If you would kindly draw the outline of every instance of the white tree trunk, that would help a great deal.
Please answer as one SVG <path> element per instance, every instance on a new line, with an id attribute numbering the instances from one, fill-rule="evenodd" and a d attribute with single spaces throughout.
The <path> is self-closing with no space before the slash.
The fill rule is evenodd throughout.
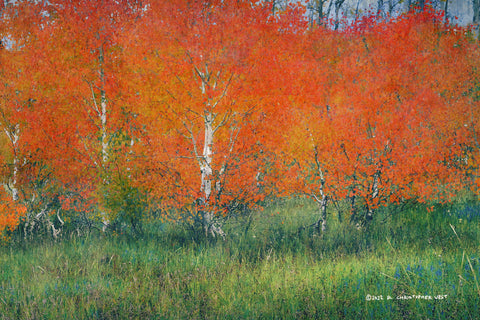
<path id="1" fill-rule="evenodd" d="M 200 162 L 201 178 L 201 190 L 203 193 L 203 202 L 205 206 L 203 214 L 203 221 L 206 234 L 210 233 L 213 236 L 219 235 L 225 238 L 225 233 L 221 228 L 215 224 L 215 219 L 214 212 L 210 206 L 210 200 L 212 192 L 212 185 L 213 171 L 212 167 L 213 153 L 214 133 L 213 120 L 213 116 L 211 112 L 206 112 L 204 119 L 205 130 L 203 154 Z"/>
<path id="2" fill-rule="evenodd" d="M 18 192 L 17 184 L 18 166 L 18 160 L 16 156 L 15 156 L 13 160 L 13 170 L 12 185 L 11 190 L 12 188 L 12 197 L 13 201 L 17 201 L 19 199 Z"/>
<path id="3" fill-rule="evenodd" d="M 13 200 L 16 201 L 19 199 L 19 194 L 17 186 L 18 172 L 18 162 L 19 164 L 18 157 L 18 144 L 20 133 L 20 128 L 19 124 L 14 125 L 11 131 L 9 127 L 4 128 L 4 132 L 5 132 L 12 145 L 13 155 L 13 172 L 11 180 L 8 186 L 11 191 Z"/>
<path id="4" fill-rule="evenodd" d="M 317 223 L 317 229 L 321 230 L 323 234 L 326 231 L 327 225 L 326 208 L 327 210 L 328 197 L 325 192 L 325 184 L 326 182 L 324 173 L 319 159 L 319 155 L 318 150 L 316 144 L 314 147 L 314 156 L 315 162 L 317 169 L 317 174 L 319 175 L 320 179 L 319 193 L 322 198 L 318 198 L 314 193 L 313 196 L 319 206 L 320 213 L 320 217 Z"/>
<path id="5" fill-rule="evenodd" d="M 378 189 L 380 174 L 381 173 L 377 172 L 374 175 L 374 179 L 372 189 L 372 200 L 374 200 L 378 197 L 379 193 L 379 189 Z M 367 212 L 366 218 L 367 222 L 373 219 L 374 211 L 374 209 L 369 206 Z"/>
<path id="6" fill-rule="evenodd" d="M 102 89 L 101 98 L 101 113 L 100 117 L 101 123 L 101 131 L 102 137 L 101 135 L 102 153 L 102 161 L 104 165 L 105 165 L 108 159 L 108 150 L 107 129 L 107 105 L 105 92 Z"/>
<path id="7" fill-rule="evenodd" d="M 213 150 L 213 141 L 214 137 L 213 122 L 213 117 L 211 112 L 207 112 L 204 119 L 205 131 L 204 141 L 204 145 L 202 157 L 200 165 L 201 175 L 201 191 L 203 192 L 205 205 L 209 202 L 212 190 L 212 176 L 213 172 L 212 168 Z"/>
<path id="8" fill-rule="evenodd" d="M 322 195 L 322 199 L 320 207 L 322 221 L 321 226 L 321 230 L 323 234 L 326 230 L 327 226 L 327 218 L 326 213 L 327 207 L 328 197 L 323 194 Z"/>
<path id="9" fill-rule="evenodd" d="M 317 224 L 316 228 L 323 233 L 326 231 L 327 227 L 327 211 L 328 197 L 325 193 L 324 190 L 325 180 L 322 176 L 321 180 L 321 184 L 319 189 L 320 197 L 318 197 L 314 194 L 313 196 L 318 205 L 320 217 L 316 224 Z"/>
<path id="10" fill-rule="evenodd" d="M 107 101 L 105 89 L 105 73 L 103 65 L 104 63 L 104 54 L 102 46 L 99 51 L 100 71 L 99 69 L 100 74 L 101 88 L 100 104 L 101 110 L 99 115 L 101 122 L 101 133 L 102 155 L 102 160 L 104 166 L 108 159 L 108 151 L 107 128 Z"/>
<path id="11" fill-rule="evenodd" d="M 103 47 L 100 47 L 99 52 L 100 71 L 99 69 L 101 85 L 100 92 L 100 107 L 99 114 L 101 127 L 101 143 L 102 165 L 104 170 L 106 169 L 109 156 L 108 151 L 109 146 L 107 134 L 107 99 L 105 89 L 105 73 L 103 65 L 104 65 L 104 54 Z M 102 230 L 105 231 L 109 225 L 110 221 L 108 216 L 105 212 L 101 212 L 103 226 Z M 104 178 L 103 183 L 107 184 L 109 183 L 108 179 Z"/>
<path id="12" fill-rule="evenodd" d="M 214 138 L 215 132 L 219 127 L 223 126 L 228 118 L 228 114 L 215 128 L 214 123 L 216 116 L 214 109 L 226 94 L 228 86 L 230 82 L 228 82 L 225 87 L 222 94 L 216 100 L 208 98 L 205 106 L 203 120 L 204 118 L 204 138 L 203 151 L 201 156 L 197 150 L 196 141 L 193 131 L 186 126 L 191 136 L 190 138 L 192 142 L 196 159 L 197 158 L 201 173 L 201 190 L 202 196 L 199 202 L 202 206 L 201 213 L 203 220 L 202 222 L 205 229 L 206 234 L 211 233 L 213 236 L 220 235 L 225 239 L 225 234 L 221 227 L 215 224 L 215 213 L 214 208 L 211 202 L 212 191 L 213 167 L 212 169 Z M 200 79 L 200 89 L 203 95 L 206 95 L 206 90 L 212 80 L 211 88 L 216 89 L 219 72 L 212 79 L 212 75 L 208 69 L 207 63 L 203 72 L 194 65 L 194 70 L 196 74 Z M 222 185 L 218 182 L 214 187 L 220 192 Z M 222 167 L 221 175 L 225 169 Z"/>
<path id="13" fill-rule="evenodd" d="M 130 140 L 130 146 L 126 162 L 127 162 L 127 164 L 131 162 L 129 161 L 132 161 L 133 152 L 134 140 L 133 135 Z M 131 178 L 131 169 L 130 165 L 127 165 L 126 172 L 127 170 L 127 176 L 130 180 Z"/>

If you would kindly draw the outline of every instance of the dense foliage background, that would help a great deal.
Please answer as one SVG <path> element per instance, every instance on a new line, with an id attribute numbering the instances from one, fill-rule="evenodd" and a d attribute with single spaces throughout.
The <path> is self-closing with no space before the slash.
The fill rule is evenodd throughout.
<path id="1" fill-rule="evenodd" d="M 456 26 L 432 4 L 422 3 L 395 17 L 376 11 L 349 19 L 319 15 L 311 20 L 312 4 L 247 1 L 132 1 L 51 0 L 47 2 L 21 1 L 1 7 L 0 34 L 0 176 L 3 186 L 0 191 L 0 294 L 1 318 L 52 318 L 76 316 L 80 318 L 238 318 L 321 318 L 325 317 L 396 318 L 434 318 L 471 318 L 479 314 L 478 206 L 480 145 L 478 139 L 480 51 L 476 29 Z"/>
<path id="2" fill-rule="evenodd" d="M 341 201 L 350 202 L 351 221 L 364 228 L 380 206 L 410 202 L 446 203 L 456 199 L 459 192 L 478 192 L 478 62 L 478 43 L 471 30 L 451 25 L 428 4 L 388 20 L 381 15 L 363 16 L 339 30 L 325 20 L 313 25 L 307 22 L 303 5 L 294 4 L 272 11 L 272 4 L 243 1 L 226 2 L 158 1 L 147 2 L 125 1 L 54 1 L 43 3 L 23 1 L 2 9 L 2 35 L 1 108 L 3 181 L 1 227 L 6 235 L 16 232 L 26 238 L 46 232 L 58 237 L 63 231 L 89 232 L 94 227 L 117 230 L 127 227 L 139 233 L 145 220 L 175 221 L 201 228 L 212 235 L 226 237 L 222 226 L 226 219 L 260 208 L 266 200 L 277 197 L 306 195 L 319 205 L 318 229 L 327 230 L 327 208 Z"/>

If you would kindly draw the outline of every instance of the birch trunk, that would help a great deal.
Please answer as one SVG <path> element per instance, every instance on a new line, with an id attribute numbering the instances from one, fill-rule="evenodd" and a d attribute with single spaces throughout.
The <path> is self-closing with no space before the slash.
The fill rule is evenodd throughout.
<path id="1" fill-rule="evenodd" d="M 100 116 L 101 124 L 101 138 L 102 166 L 105 170 L 107 164 L 108 158 L 108 151 L 107 130 L 106 126 L 107 122 L 107 111 L 106 94 L 102 87 L 101 94 L 101 112 Z M 110 221 L 106 213 L 102 211 L 102 220 L 103 226 L 102 231 L 103 229 L 104 233 L 110 224 Z M 104 178 L 103 183 L 108 184 L 107 178 Z M 101 71 L 102 79 L 103 83 L 103 68 Z"/>
<path id="2" fill-rule="evenodd" d="M 201 191 L 203 192 L 205 205 L 209 202 L 209 201 L 212 190 L 212 175 L 213 173 L 212 168 L 213 148 L 212 150 L 214 134 L 213 125 L 213 117 L 211 112 L 207 112 L 204 119 L 204 126 L 205 124 L 204 133 L 204 145 L 202 157 L 202 160 L 200 164 L 201 176 Z"/>
<path id="3" fill-rule="evenodd" d="M 201 173 L 201 186 L 200 190 L 202 194 L 201 199 L 198 199 L 202 206 L 201 213 L 203 219 L 202 223 L 206 234 L 211 233 L 213 236 L 220 235 L 225 239 L 225 234 L 221 227 L 215 224 L 215 215 L 214 206 L 211 202 L 213 173 L 213 156 L 214 136 L 217 129 L 225 124 L 226 117 L 215 128 L 214 123 L 217 114 L 214 113 L 214 109 L 226 94 L 227 89 L 231 79 L 231 77 L 219 98 L 215 101 L 210 98 L 207 99 L 203 113 L 204 127 L 204 136 L 203 151 L 201 156 L 197 150 L 196 141 L 192 130 L 187 128 L 191 136 L 191 140 L 196 158 L 197 158 Z M 212 75 L 208 69 L 208 64 L 206 64 L 204 72 L 195 66 L 194 67 L 195 74 L 200 78 L 200 89 L 203 95 L 206 95 L 206 89 L 210 86 L 210 82 L 213 81 L 212 88 L 216 89 L 219 72 L 212 79 Z M 215 186 L 219 191 L 221 188 L 221 184 L 217 183 Z M 226 169 L 222 168 L 223 172 Z"/>
<path id="4" fill-rule="evenodd" d="M 106 100 L 105 93 L 102 89 L 101 106 L 101 121 L 102 135 L 101 139 L 102 147 L 102 161 L 104 165 L 105 165 L 108 159 L 108 145 L 106 128 L 107 120 L 107 105 Z"/>
<path id="5" fill-rule="evenodd" d="M 316 201 L 318 205 L 320 218 L 317 222 L 317 227 L 316 225 L 317 230 L 322 232 L 322 233 L 326 232 L 327 226 L 327 210 L 328 198 L 325 194 L 322 189 L 321 187 L 320 192 L 321 198 L 315 197 Z"/>
<path id="6" fill-rule="evenodd" d="M 17 201 L 19 199 L 17 185 L 18 167 L 18 159 L 15 154 L 13 161 L 13 168 L 12 187 L 11 185 L 12 193 L 12 197 L 13 201 Z"/>
<path id="7" fill-rule="evenodd" d="M 374 179 L 372 187 L 372 200 L 374 200 L 378 197 L 379 191 L 378 187 L 379 181 L 379 172 L 376 172 L 374 175 Z M 369 206 L 367 212 L 366 217 L 366 221 L 364 222 L 368 222 L 372 220 L 373 218 L 374 213 L 374 209 Z"/>
<path id="8" fill-rule="evenodd" d="M 214 237 L 218 235 L 225 239 L 225 234 L 223 230 L 215 224 L 215 217 L 214 212 L 210 206 L 212 190 L 212 180 L 213 172 L 212 167 L 214 135 L 214 129 L 213 125 L 214 117 L 211 111 L 205 113 L 204 122 L 204 144 L 202 158 L 200 163 L 201 177 L 201 190 L 203 194 L 203 202 L 205 206 L 205 209 L 203 213 L 203 221 L 206 234 L 210 233 Z"/>
<path id="9" fill-rule="evenodd" d="M 20 133 L 20 128 L 17 123 L 10 131 L 8 127 L 4 129 L 4 133 L 5 132 L 12 145 L 13 155 L 13 172 L 11 180 L 8 187 L 11 191 L 13 201 L 17 201 L 19 198 L 19 194 L 17 186 L 18 172 L 19 171 L 18 164 L 19 164 L 18 157 L 18 144 Z"/>
<path id="10" fill-rule="evenodd" d="M 108 159 L 108 152 L 107 129 L 107 102 L 106 93 L 104 88 L 105 82 L 105 74 L 103 66 L 104 62 L 104 57 L 103 48 L 100 48 L 100 53 L 99 57 L 100 63 L 100 70 L 101 90 L 100 104 L 101 110 L 100 114 L 101 126 L 101 134 L 102 156 L 102 160 L 104 166 Z"/>
<path id="11" fill-rule="evenodd" d="M 325 192 L 325 184 L 326 182 L 324 173 L 319 159 L 319 155 L 318 150 L 315 144 L 314 149 L 315 164 L 317 168 L 317 172 L 320 178 L 319 195 L 320 193 L 321 199 L 314 195 L 313 196 L 319 206 L 320 213 L 320 217 L 317 223 L 317 230 L 321 230 L 322 234 L 326 231 L 327 225 L 326 208 L 327 210 L 328 197 Z"/>
<path id="12" fill-rule="evenodd" d="M 126 161 L 127 163 L 128 164 L 126 169 L 127 173 L 127 176 L 130 180 L 131 178 L 131 168 L 129 164 L 132 160 L 133 154 L 134 140 L 133 135 L 130 140 L 130 142 L 129 146 L 130 146 Z"/>
<path id="13" fill-rule="evenodd" d="M 103 47 L 99 47 L 99 70 L 101 87 L 100 90 L 100 106 L 99 115 L 100 119 L 101 139 L 101 144 L 102 166 L 105 171 L 109 155 L 108 150 L 109 146 L 107 134 L 107 100 L 105 88 L 105 71 L 103 66 L 105 58 L 104 55 Z M 102 231 L 103 229 L 104 233 L 110 224 L 109 218 L 105 212 L 101 212 L 103 226 Z M 105 185 L 108 184 L 108 180 L 104 176 L 103 182 Z"/>

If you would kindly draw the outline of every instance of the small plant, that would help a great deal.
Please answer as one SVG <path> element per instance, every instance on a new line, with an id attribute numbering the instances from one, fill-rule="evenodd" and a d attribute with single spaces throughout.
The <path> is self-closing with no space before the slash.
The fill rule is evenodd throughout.
<path id="1" fill-rule="evenodd" d="M 130 179 L 119 174 L 116 178 L 112 180 L 109 184 L 102 187 L 100 191 L 102 195 L 102 208 L 108 213 L 109 221 L 109 227 L 117 232 L 122 232 L 122 230 L 125 226 L 129 226 L 134 235 L 143 233 L 142 224 L 148 210 L 148 206 L 146 193 L 140 188 L 133 185 Z"/>

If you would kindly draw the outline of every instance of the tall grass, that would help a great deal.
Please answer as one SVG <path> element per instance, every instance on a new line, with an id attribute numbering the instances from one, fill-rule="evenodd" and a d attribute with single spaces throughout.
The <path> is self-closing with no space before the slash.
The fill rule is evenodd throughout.
<path id="1" fill-rule="evenodd" d="M 204 240 L 192 236 L 191 231 L 168 225 L 149 225 L 143 237 L 93 235 L 88 238 L 72 237 L 56 243 L 44 241 L 37 244 L 13 245 L 0 249 L 0 319 L 152 319 L 237 319 L 270 318 L 381 319 L 476 319 L 480 313 L 480 297 L 477 287 L 480 276 L 480 207 L 474 203 L 465 203 L 452 206 L 436 206 L 432 213 L 418 205 L 400 213 L 391 208 L 378 211 L 372 227 L 362 231 L 338 219 L 338 212 L 331 211 L 326 235 L 318 235 L 308 228 L 302 231 L 300 227 L 316 221 L 316 206 L 305 200 L 297 199 L 274 203 L 262 212 L 254 212 L 251 226 L 244 233 L 246 220 L 233 218 L 226 226 L 229 236 L 226 241 Z"/>

